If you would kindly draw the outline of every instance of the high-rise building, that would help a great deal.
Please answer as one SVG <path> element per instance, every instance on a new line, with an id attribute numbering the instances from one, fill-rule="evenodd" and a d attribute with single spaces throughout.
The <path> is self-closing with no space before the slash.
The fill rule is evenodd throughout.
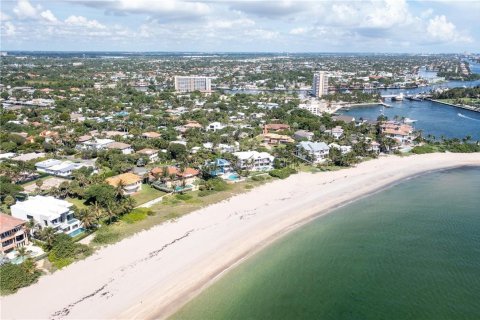
<path id="1" fill-rule="evenodd" d="M 211 78 L 207 77 L 199 76 L 175 76 L 175 90 L 178 92 L 191 92 L 195 91 L 206 92 L 211 92 Z"/>
<path id="2" fill-rule="evenodd" d="M 322 96 L 328 94 L 328 76 L 324 71 L 320 71 L 320 72 L 315 73 L 313 79 L 313 87 L 312 85 L 313 95 L 318 98 Z"/>

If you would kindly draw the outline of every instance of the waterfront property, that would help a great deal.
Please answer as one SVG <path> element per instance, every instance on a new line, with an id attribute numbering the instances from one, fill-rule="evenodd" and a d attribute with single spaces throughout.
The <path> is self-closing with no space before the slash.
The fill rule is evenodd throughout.
<path id="1" fill-rule="evenodd" d="M 296 154 L 300 159 L 316 164 L 325 162 L 329 154 L 330 147 L 326 143 L 322 142 L 318 142 L 302 141 L 297 145 Z"/>
<path id="2" fill-rule="evenodd" d="M 211 78 L 207 77 L 199 76 L 175 76 L 174 83 L 175 81 L 175 91 L 180 92 L 191 92 L 195 91 L 206 92 L 206 93 L 211 92 Z"/>
<path id="3" fill-rule="evenodd" d="M 381 130 L 383 134 L 388 137 L 394 139 L 401 144 L 407 144 L 411 142 L 413 138 L 412 136 L 413 130 L 412 126 L 393 121 L 388 121 L 381 124 Z"/>
<path id="4" fill-rule="evenodd" d="M 198 175 L 200 174 L 199 170 L 192 168 L 188 167 L 183 169 L 173 166 L 169 166 L 165 167 L 159 167 L 153 168 L 150 172 L 150 181 L 160 181 L 169 188 L 182 184 L 189 185 L 193 185 L 197 179 Z"/>
<path id="5" fill-rule="evenodd" d="M 236 152 L 232 154 L 238 158 L 237 165 L 241 170 L 256 171 L 268 171 L 273 169 L 273 164 L 275 157 L 270 154 L 266 152 L 248 151 L 241 152 Z"/>
<path id="6" fill-rule="evenodd" d="M 329 76 L 323 71 L 321 71 L 314 74 L 313 79 L 312 91 L 314 96 L 317 98 L 321 97 L 328 94 L 328 82 Z"/>
<path id="7" fill-rule="evenodd" d="M 9 252 L 14 250 L 15 248 L 23 246 L 29 243 L 28 239 L 27 232 L 25 225 L 27 221 L 2 213 L 0 213 L 0 253 L 5 254 Z"/>
<path id="8" fill-rule="evenodd" d="M 332 135 L 334 138 L 339 139 L 342 135 L 343 137 L 344 132 L 343 128 L 341 126 L 337 126 L 331 129 L 325 130 L 325 133 Z"/>
<path id="9" fill-rule="evenodd" d="M 124 173 L 106 179 L 107 183 L 116 188 L 122 186 L 123 194 L 128 195 L 133 194 L 141 190 L 142 186 L 142 179 L 138 175 L 131 173 Z"/>
<path id="10" fill-rule="evenodd" d="M 75 218 L 72 209 L 73 204 L 67 201 L 54 198 L 50 196 L 43 196 L 40 195 L 31 197 L 24 201 L 15 204 L 11 206 L 11 212 L 13 217 L 25 220 L 34 220 L 35 224 L 41 229 L 48 227 L 52 228 L 58 232 L 70 233 L 81 227 L 81 222 Z"/>

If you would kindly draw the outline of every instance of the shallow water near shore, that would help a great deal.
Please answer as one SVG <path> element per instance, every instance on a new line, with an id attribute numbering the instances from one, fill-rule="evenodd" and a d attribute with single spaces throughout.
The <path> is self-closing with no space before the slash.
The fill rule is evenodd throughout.
<path id="1" fill-rule="evenodd" d="M 432 173 L 405 181 L 388 189 L 345 206 L 302 227 L 285 236 L 234 269 L 179 311 L 173 318 L 178 319 L 480 319 L 480 208 L 480 168 L 468 167 Z"/>

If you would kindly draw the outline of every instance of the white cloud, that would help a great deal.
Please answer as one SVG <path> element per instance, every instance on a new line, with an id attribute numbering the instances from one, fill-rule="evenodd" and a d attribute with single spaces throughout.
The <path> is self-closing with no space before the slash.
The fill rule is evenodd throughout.
<path id="1" fill-rule="evenodd" d="M 11 17 L 10 16 L 6 14 L 1 11 L 0 12 L 0 21 L 7 21 L 11 20 Z"/>
<path id="2" fill-rule="evenodd" d="M 29 19 L 36 20 L 40 20 L 49 23 L 56 23 L 59 21 L 50 10 L 46 10 L 42 11 L 42 6 L 38 5 L 34 7 L 28 0 L 18 0 L 16 5 L 13 9 L 13 11 L 18 18 L 22 20 Z"/>
<path id="3" fill-rule="evenodd" d="M 289 31 L 289 34 L 294 35 L 299 35 L 307 33 L 307 29 L 302 27 L 297 27 L 299 28 L 294 28 Z"/>
<path id="4" fill-rule="evenodd" d="M 35 19 L 39 16 L 38 15 L 37 11 L 41 9 L 39 7 L 35 8 L 28 0 L 18 0 L 16 5 L 13 9 L 13 11 L 17 17 L 21 19 L 25 19 L 30 18 Z"/>
<path id="5" fill-rule="evenodd" d="M 65 21 L 66 24 L 70 26 L 80 27 L 84 27 L 90 29 L 106 29 L 107 27 L 96 20 L 89 20 L 86 18 L 82 16 L 75 16 L 73 15 L 68 17 Z"/>
<path id="6" fill-rule="evenodd" d="M 241 18 L 237 19 L 229 19 L 231 20 L 223 19 L 215 19 L 211 21 L 207 24 L 208 27 L 216 29 L 224 29 L 239 28 L 243 28 L 250 27 L 254 25 L 255 25 L 255 21 L 252 20 L 247 18 Z"/>
<path id="7" fill-rule="evenodd" d="M 460 34 L 457 30 L 455 25 L 447 20 L 446 16 L 442 15 L 440 16 L 435 16 L 434 18 L 430 19 L 427 28 L 427 32 L 430 40 L 442 42 L 472 42 L 472 39 L 468 36 L 464 36 Z"/>
<path id="8" fill-rule="evenodd" d="M 46 10 L 42 12 L 41 11 L 40 15 L 42 18 L 51 23 L 57 23 L 58 21 L 58 20 L 50 10 Z"/>
<path id="9" fill-rule="evenodd" d="M 10 37 L 15 35 L 16 33 L 16 29 L 12 22 L 8 21 L 5 22 L 1 24 L 1 35 L 4 36 Z"/>

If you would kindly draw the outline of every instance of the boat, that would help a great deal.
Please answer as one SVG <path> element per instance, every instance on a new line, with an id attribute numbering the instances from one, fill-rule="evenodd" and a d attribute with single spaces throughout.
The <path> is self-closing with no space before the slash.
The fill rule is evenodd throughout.
<path id="1" fill-rule="evenodd" d="M 403 93 L 399 93 L 401 94 L 392 97 L 392 100 L 395 101 L 402 101 L 404 100 L 404 96 Z"/>
<path id="2" fill-rule="evenodd" d="M 412 119 L 408 118 L 406 118 L 402 121 L 406 124 L 409 123 L 413 123 L 417 121 L 417 120 Z"/>

